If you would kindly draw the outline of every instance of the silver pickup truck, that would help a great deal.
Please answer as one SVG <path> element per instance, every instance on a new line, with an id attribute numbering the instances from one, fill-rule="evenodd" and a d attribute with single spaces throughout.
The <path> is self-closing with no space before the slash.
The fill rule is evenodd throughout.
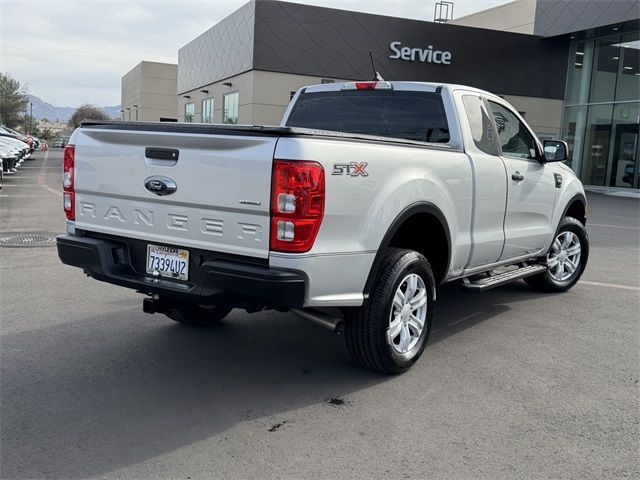
<path id="1" fill-rule="evenodd" d="M 223 319 L 234 307 L 253 312 L 268 308 L 286 311 L 344 334 L 349 352 L 360 365 L 386 373 L 404 372 L 422 355 L 435 311 L 437 285 L 457 280 L 466 291 L 477 292 L 521 279 L 536 289 L 552 292 L 566 291 L 578 281 L 587 263 L 586 200 L 581 182 L 562 161 L 567 159 L 567 144 L 559 140 L 540 143 L 521 116 L 504 100 L 484 91 L 457 85 L 383 81 L 327 84 L 302 88 L 293 98 L 280 127 L 122 122 L 85 123 L 74 132 L 64 154 L 64 204 L 68 234 L 58 238 L 58 254 L 63 263 L 81 268 L 91 277 L 145 293 L 143 311 L 163 313 L 182 324 L 205 327 Z"/>

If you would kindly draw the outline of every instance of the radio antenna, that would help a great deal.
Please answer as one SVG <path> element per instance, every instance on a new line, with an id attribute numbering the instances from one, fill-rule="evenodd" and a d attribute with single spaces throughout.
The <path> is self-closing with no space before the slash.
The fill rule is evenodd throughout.
<path id="1" fill-rule="evenodd" d="M 369 54 L 373 71 L 373 76 L 374 76 L 373 80 L 378 81 L 384 81 L 384 80 L 376 69 L 374 59 L 371 51 L 369 51 Z"/>

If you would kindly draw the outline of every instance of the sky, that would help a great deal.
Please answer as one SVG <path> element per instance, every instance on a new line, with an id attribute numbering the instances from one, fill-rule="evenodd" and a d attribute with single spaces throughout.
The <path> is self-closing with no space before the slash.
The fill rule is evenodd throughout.
<path id="1" fill-rule="evenodd" d="M 249 1 L 247 0 L 97 0 L 0 0 L 0 71 L 11 75 L 27 87 L 29 92 L 56 106 L 77 106 L 86 103 L 102 106 L 120 104 L 121 77 L 142 60 L 177 63 L 178 49 Z M 289 0 L 299 3 L 423 20 L 433 20 L 435 0 Z M 511 1 L 507 0 L 454 0 L 455 18 Z"/>

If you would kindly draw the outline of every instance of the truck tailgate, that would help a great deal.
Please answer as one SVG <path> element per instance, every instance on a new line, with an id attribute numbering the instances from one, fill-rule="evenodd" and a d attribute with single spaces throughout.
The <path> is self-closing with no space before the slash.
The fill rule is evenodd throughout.
<path id="1" fill-rule="evenodd" d="M 80 128 L 74 136 L 75 156 L 76 228 L 84 230 L 147 240 L 151 243 L 159 243 L 262 258 L 269 258 L 269 211 L 272 162 L 278 135 L 224 134 L 140 131 L 126 129 L 101 128 Z M 150 177 L 160 176 L 176 183 L 175 193 L 159 196 L 145 187 Z M 177 151 L 177 161 L 171 157 L 171 150 Z M 161 157 L 168 152 L 167 159 L 149 157 Z"/>

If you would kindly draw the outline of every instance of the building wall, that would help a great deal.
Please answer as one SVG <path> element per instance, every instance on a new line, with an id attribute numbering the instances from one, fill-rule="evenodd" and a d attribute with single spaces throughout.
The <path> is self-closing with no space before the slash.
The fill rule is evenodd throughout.
<path id="1" fill-rule="evenodd" d="M 251 1 L 178 50 L 178 63 L 180 67 L 178 73 L 178 93 L 180 94 L 200 88 L 204 88 L 214 80 L 220 80 L 235 76 L 252 68 L 254 45 L 255 1 Z"/>
<path id="2" fill-rule="evenodd" d="M 121 94 L 122 119 L 127 120 L 136 120 L 136 109 L 138 121 L 158 121 L 162 118 L 177 118 L 177 65 L 163 63 L 142 61 L 122 77 Z M 132 105 L 138 105 L 137 109 Z"/>
<path id="3" fill-rule="evenodd" d="M 213 117 L 214 123 L 222 123 L 223 95 L 229 93 L 239 91 L 239 123 L 243 124 L 247 123 L 251 123 L 251 110 L 253 102 L 253 81 L 254 71 L 248 71 L 225 79 L 214 82 L 210 82 L 195 89 L 186 91 L 181 93 L 178 99 L 178 120 L 181 122 L 185 121 L 185 105 L 192 102 L 195 108 L 194 122 L 198 123 L 201 122 L 202 108 L 202 100 L 209 98 L 214 98 L 214 108 Z M 229 82 L 231 86 L 222 85 Z"/>
<path id="4" fill-rule="evenodd" d="M 199 88 L 185 92 L 179 97 L 179 121 L 184 121 L 185 103 L 194 102 L 195 112 L 194 122 L 200 122 L 202 113 L 202 100 L 214 97 L 214 123 L 221 123 L 223 119 L 223 95 L 237 91 L 239 95 L 239 123 L 244 124 L 275 125 L 279 124 L 291 98 L 291 93 L 305 86 L 319 84 L 324 80 L 343 81 L 342 79 L 316 77 L 310 76 L 252 70 L 229 78 L 205 85 Z M 222 84 L 231 83 L 231 87 Z M 208 93 L 200 91 L 207 89 Z"/>
<path id="5" fill-rule="evenodd" d="M 42 130 L 46 129 L 51 130 L 54 134 L 58 134 L 69 129 L 68 122 L 53 122 L 42 120 L 38 124 L 38 128 Z"/>
<path id="6" fill-rule="evenodd" d="M 451 24 L 537 35 L 544 37 L 549 37 L 582 31 L 608 25 L 613 25 L 638 19 L 640 10 L 637 0 L 515 0 L 515 1 L 452 20 Z"/>
<path id="7" fill-rule="evenodd" d="M 501 5 L 476 13 L 455 19 L 449 24 L 451 24 L 518 33 L 529 34 L 533 34 L 536 15 L 536 0 L 517 0 L 515 1 Z"/>
<path id="8" fill-rule="evenodd" d="M 563 100 L 518 96 L 508 95 L 504 95 L 503 98 L 514 106 L 517 111 L 523 114 L 526 121 L 541 139 L 559 139 L 561 136 L 563 108 L 564 104 Z"/>
<path id="9" fill-rule="evenodd" d="M 537 5 L 535 17 L 535 26 L 534 33 L 545 37 L 566 34 L 629 21 L 637 20 L 640 15 L 640 7 L 637 0 L 537 0 Z"/>
<path id="10" fill-rule="evenodd" d="M 195 102 L 195 122 L 201 122 L 202 99 L 214 97 L 214 123 L 222 123 L 223 94 L 239 91 L 239 124 L 278 125 L 289 103 L 292 93 L 305 86 L 318 84 L 330 80 L 338 82 L 347 81 L 346 79 L 327 78 L 252 70 L 225 80 L 209 84 L 203 87 L 208 93 L 200 92 L 200 88 L 184 93 L 192 98 L 180 97 L 179 121 L 184 121 L 184 105 L 189 102 Z M 537 134 L 555 138 L 560 136 L 563 105 L 562 100 L 510 95 L 503 95 L 518 111 L 524 113 L 525 118 Z M 232 83 L 232 87 L 224 86 L 225 82 Z"/>
<path id="11" fill-rule="evenodd" d="M 261 124 L 279 124 L 289 104 L 291 93 L 305 86 L 320 84 L 324 81 L 336 81 L 334 82 L 346 81 L 345 79 L 327 78 L 302 75 L 298 75 L 259 71 L 255 71 L 254 96 L 253 115 L 254 123 Z"/>
<path id="12" fill-rule="evenodd" d="M 374 57 L 377 69 L 385 79 L 454 83 L 460 83 L 491 91 L 498 91 L 506 94 L 563 99 L 568 49 L 568 38 L 541 39 L 531 35 L 377 15 L 269 0 L 257 0 L 256 7 L 253 69 L 322 77 L 344 78 L 353 80 L 370 79 L 372 75 L 370 51 Z M 447 64 L 421 60 L 414 52 L 447 51 L 451 57 Z M 413 58 L 396 58 L 391 44 L 412 51 Z"/>

